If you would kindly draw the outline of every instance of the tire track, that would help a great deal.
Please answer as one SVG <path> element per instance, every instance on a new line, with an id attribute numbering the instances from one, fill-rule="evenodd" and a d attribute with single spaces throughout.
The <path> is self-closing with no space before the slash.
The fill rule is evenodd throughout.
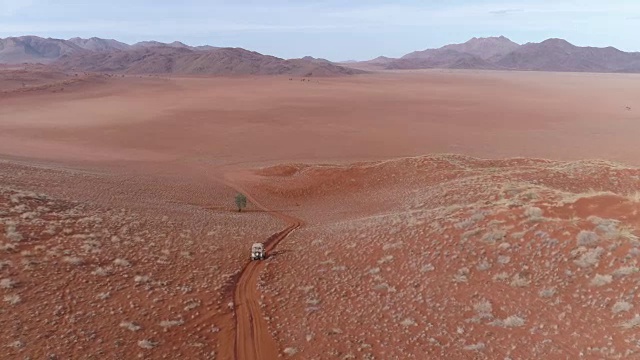
<path id="1" fill-rule="evenodd" d="M 264 265 L 263 261 L 249 261 L 243 268 L 235 285 L 234 295 L 235 321 L 234 360 L 268 360 L 280 358 L 277 344 L 270 334 L 268 326 L 261 312 L 260 301 L 260 294 L 258 290 L 257 283 L 260 272 Z M 235 184 L 224 182 L 230 187 L 242 193 L 257 207 L 287 223 L 287 227 L 281 231 L 269 237 L 264 243 L 268 259 L 280 242 L 295 230 L 303 225 L 302 220 L 269 209 L 261 204 L 250 194 Z"/>

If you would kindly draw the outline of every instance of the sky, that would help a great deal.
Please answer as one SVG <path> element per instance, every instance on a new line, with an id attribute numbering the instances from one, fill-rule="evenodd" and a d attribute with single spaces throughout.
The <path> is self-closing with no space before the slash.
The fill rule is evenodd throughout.
<path id="1" fill-rule="evenodd" d="M 625 51 L 640 51 L 637 35 L 640 31 L 640 0 L 520 0 L 489 1 L 481 0 L 370 0 L 366 1 L 354 0 L 238 0 L 234 1 L 198 0 L 114 0 L 104 1 L 52 0 L 0 0 L 0 37 L 31 35 L 66 39 L 77 36 L 111 38 L 127 43 L 149 40 L 168 42 L 180 41 L 190 45 L 208 45 L 228 47 L 239 47 L 284 58 L 295 58 L 309 55 L 334 61 L 371 59 L 380 56 L 398 57 L 413 51 L 439 47 L 451 43 L 462 43 L 473 37 L 505 36 L 518 43 L 539 42 L 548 38 L 563 38 L 579 46 L 613 46 Z"/>

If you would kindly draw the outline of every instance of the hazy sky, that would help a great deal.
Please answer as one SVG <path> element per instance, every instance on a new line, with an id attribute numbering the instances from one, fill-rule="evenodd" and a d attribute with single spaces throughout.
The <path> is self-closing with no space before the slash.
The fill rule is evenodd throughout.
<path id="1" fill-rule="evenodd" d="M 472 37 L 504 35 L 519 43 L 536 42 L 552 37 L 564 38 L 577 45 L 614 46 L 626 51 L 640 51 L 640 0 L 541 0 L 537 1 L 429 0 L 367 0 L 262 0 L 210 1 L 200 0 L 111 0 L 107 1 L 39 0 L 0 0 L 0 37 L 27 35 L 62 38 L 95 36 L 115 39 L 129 43 L 145 40 L 171 41 L 178 40 L 191 45 L 237 46 L 276 56 L 289 58 L 309 55 L 333 60 L 366 59 L 382 55 L 397 57 L 412 51 L 441 46 L 448 43 L 463 42 Z"/>

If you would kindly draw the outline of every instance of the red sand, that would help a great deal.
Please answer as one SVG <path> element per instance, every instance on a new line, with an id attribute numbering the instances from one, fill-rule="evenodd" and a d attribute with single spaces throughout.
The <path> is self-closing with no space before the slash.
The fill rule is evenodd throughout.
<path id="1" fill-rule="evenodd" d="M 295 349 L 301 358 L 467 359 L 478 358 L 498 359 L 631 358 L 638 355 L 637 319 L 640 243 L 637 236 L 640 223 L 640 169 L 620 168 L 613 164 L 513 160 L 485 161 L 457 156 L 432 156 L 345 167 L 306 167 L 293 174 L 279 176 L 268 170 L 253 194 L 310 222 L 278 247 L 283 254 L 269 263 L 261 279 L 267 313 L 274 334 L 283 349 Z M 598 189 L 598 193 L 582 191 L 588 188 Z"/>
<path id="2" fill-rule="evenodd" d="M 37 96 L 0 98 L 0 147 L 2 153 L 62 160 L 66 158 L 93 160 L 100 151 L 116 159 L 128 159 L 127 152 L 179 159 L 204 159 L 220 164 L 256 163 L 301 161 L 344 162 L 448 152 L 484 157 L 537 157 L 567 160 L 601 158 L 639 165 L 636 141 L 640 128 L 638 119 L 640 84 L 636 75 L 485 72 L 461 71 L 456 72 L 426 71 L 381 74 L 303 82 L 280 77 L 233 79 L 210 78 L 159 79 L 151 78 L 111 78 L 108 84 L 80 90 L 69 89 L 62 93 L 42 93 Z"/>
<path id="3" fill-rule="evenodd" d="M 262 339 L 267 326 L 278 351 L 292 358 L 422 359 L 426 356 L 453 358 L 557 358 L 637 356 L 633 328 L 638 305 L 637 243 L 639 170 L 606 162 L 561 162 L 523 159 L 482 161 L 462 156 L 401 157 L 446 152 L 489 158 L 605 159 L 639 165 L 638 120 L 640 84 L 634 75 L 429 71 L 380 74 L 305 82 L 276 78 L 87 78 L 56 93 L 46 86 L 27 92 L 12 90 L 0 94 L 0 154 L 10 162 L 0 164 L 0 237 L 4 304 L 0 309 L 0 342 L 14 356 L 41 358 L 113 354 L 113 358 L 144 357 L 235 358 L 241 345 L 249 351 L 270 341 L 244 339 L 240 329 L 257 329 Z M 283 239 L 268 260 L 243 273 L 251 242 L 265 240 L 299 220 L 306 224 Z M 233 188 L 242 188 L 263 205 L 240 215 L 233 210 Z M 577 238 L 581 230 L 595 232 L 594 237 L 579 245 Z M 320 166 L 316 164 L 347 164 L 366 160 L 383 162 Z"/>

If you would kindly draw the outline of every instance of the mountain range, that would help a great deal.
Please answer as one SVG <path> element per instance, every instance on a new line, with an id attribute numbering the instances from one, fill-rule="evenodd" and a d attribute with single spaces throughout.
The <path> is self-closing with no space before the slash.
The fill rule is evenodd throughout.
<path id="1" fill-rule="evenodd" d="M 166 47 L 184 49 L 195 51 L 208 51 L 218 49 L 217 47 L 209 46 L 189 46 L 177 41 L 170 43 L 165 43 L 154 41 L 145 41 L 136 43 L 131 45 L 111 39 L 103 39 L 95 37 L 85 39 L 77 37 L 66 40 L 61 39 L 43 38 L 35 36 L 23 36 L 21 37 L 12 37 L 4 39 L 0 39 L 0 63 L 10 64 L 31 63 L 50 63 L 55 61 L 62 57 L 69 55 L 84 54 L 96 52 L 101 52 L 126 51 L 135 49 L 157 47 Z"/>
<path id="2" fill-rule="evenodd" d="M 369 70 L 397 70 L 441 68 L 446 69 L 473 69 L 582 72 L 621 72 L 640 73 L 640 53 L 624 52 L 614 48 L 580 47 L 561 39 L 550 39 L 537 43 L 518 44 L 505 37 L 474 38 L 464 43 L 447 45 L 440 48 L 412 52 L 400 58 L 379 57 L 368 61 L 336 63 L 308 56 L 300 59 L 284 59 L 239 48 L 223 48 L 211 46 L 190 46 L 180 42 L 165 43 L 154 41 L 145 41 L 130 45 L 112 39 L 90 38 L 53 39 L 31 36 L 0 38 L 0 64 L 42 63 L 48 64 L 64 71 L 82 71 L 139 74 L 280 75 L 313 76 L 332 76 L 357 74 Z"/>
<path id="3" fill-rule="evenodd" d="M 163 43 L 155 41 L 145 41 L 130 45 L 115 40 L 98 38 L 46 39 L 34 36 L 24 36 L 0 39 L 0 63 L 9 64 L 38 63 L 45 64 L 63 71 L 78 71 L 131 74 L 195 74 L 218 75 L 283 75 L 306 76 L 335 76 L 356 74 L 364 71 L 341 66 L 322 59 L 307 57 L 300 59 L 283 59 L 238 48 L 222 48 L 211 46 L 189 46 L 181 42 Z"/>
<path id="4" fill-rule="evenodd" d="M 391 58 L 381 57 L 367 61 L 355 63 L 349 63 L 345 65 L 371 70 L 382 69 L 392 70 L 441 68 L 446 69 L 477 69 L 500 70 L 545 71 L 574 72 L 640 72 L 640 53 L 630 53 L 621 51 L 612 47 L 601 48 L 576 46 L 563 39 L 549 39 L 539 43 L 529 43 L 520 45 L 503 36 L 498 37 L 474 38 L 462 44 L 454 44 L 435 49 L 429 49 L 410 53 L 400 58 Z"/>

